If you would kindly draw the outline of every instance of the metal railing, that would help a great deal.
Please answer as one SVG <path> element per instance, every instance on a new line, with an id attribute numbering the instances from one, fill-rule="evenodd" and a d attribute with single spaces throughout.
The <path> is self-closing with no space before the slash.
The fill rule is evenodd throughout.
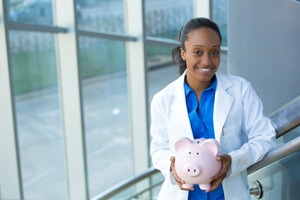
<path id="1" fill-rule="evenodd" d="M 297 126 L 300 124 L 300 94 L 299 96 L 295 98 L 274 112 L 269 116 L 274 127 L 276 131 L 277 137 L 277 138 L 283 135 L 288 131 Z"/>
<path id="2" fill-rule="evenodd" d="M 282 136 L 289 131 L 296 127 L 300 125 L 300 95 L 273 113 L 269 116 L 274 127 L 276 131 L 277 138 Z M 273 150 L 266 155 L 263 160 L 248 168 L 248 175 L 266 166 L 271 164 L 288 155 L 300 149 L 300 135 L 294 139 Z M 158 170 L 152 167 L 147 170 L 139 175 L 128 179 L 114 186 L 94 197 L 92 200 L 103 200 L 108 199 L 114 196 L 120 192 L 138 183 L 139 182 L 157 174 L 160 173 Z M 257 195 L 259 192 L 259 184 L 256 188 L 250 188 L 250 195 Z M 136 197 L 141 193 L 145 191 L 144 189 L 143 191 L 135 194 L 131 197 L 129 199 Z M 154 186 L 150 186 L 148 189 L 150 190 Z"/>
<path id="3" fill-rule="evenodd" d="M 136 184 L 141 181 L 154 175 L 160 172 L 156 169 L 152 167 L 153 168 L 150 168 L 144 172 L 136 176 L 125 180 L 114 186 L 94 197 L 90 200 L 102 200 L 107 199 L 124 190 Z"/>
<path id="4" fill-rule="evenodd" d="M 300 95 L 276 111 L 272 114 L 270 116 L 271 121 L 276 131 L 276 137 L 278 138 L 282 136 L 290 130 L 300 125 Z M 248 168 L 248 175 L 286 156 L 300 149 L 300 136 L 296 138 L 273 150 L 266 155 L 263 160 Z"/>

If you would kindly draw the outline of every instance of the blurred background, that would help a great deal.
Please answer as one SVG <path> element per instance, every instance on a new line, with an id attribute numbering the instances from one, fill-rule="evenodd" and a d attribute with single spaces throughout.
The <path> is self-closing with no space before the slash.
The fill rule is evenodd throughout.
<path id="1" fill-rule="evenodd" d="M 272 112 L 277 108 L 300 93 L 299 84 L 299 38 L 299 3 L 291 0 L 265 0 L 261 6 L 258 0 L 233 2 L 228 0 L 94 0 L 1 0 L 0 7 L 0 86 L 1 91 L 0 110 L 0 199 L 90 199 L 113 186 L 148 169 L 151 165 L 149 154 L 149 127 L 150 123 L 149 106 L 153 95 L 179 76 L 178 68 L 172 61 L 171 50 L 177 43 L 177 35 L 180 29 L 190 18 L 201 16 L 211 18 L 219 25 L 223 38 L 220 71 L 243 76 L 250 81 L 265 104 L 266 115 Z"/>

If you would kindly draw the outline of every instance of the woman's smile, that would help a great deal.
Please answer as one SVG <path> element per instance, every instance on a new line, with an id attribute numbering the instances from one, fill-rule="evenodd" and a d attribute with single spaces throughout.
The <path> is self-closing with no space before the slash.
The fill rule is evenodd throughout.
<path id="1" fill-rule="evenodd" d="M 199 67 L 195 67 L 196 69 L 201 71 L 204 72 L 209 72 L 213 70 L 213 68 L 209 68 Z"/>

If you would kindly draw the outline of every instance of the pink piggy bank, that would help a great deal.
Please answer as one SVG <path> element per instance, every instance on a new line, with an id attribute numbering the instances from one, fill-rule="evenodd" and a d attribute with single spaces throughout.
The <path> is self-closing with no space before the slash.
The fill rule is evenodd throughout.
<path id="1" fill-rule="evenodd" d="M 216 159 L 219 151 L 219 146 L 218 142 L 214 139 L 206 139 L 202 138 L 193 140 L 193 141 L 188 138 L 183 138 L 175 142 L 176 155 L 175 164 L 177 175 L 186 183 L 181 187 L 187 188 L 191 188 L 195 184 L 199 184 L 200 189 L 205 190 L 209 189 L 211 186 L 209 180 L 212 176 L 216 175 L 221 169 L 221 162 Z"/>

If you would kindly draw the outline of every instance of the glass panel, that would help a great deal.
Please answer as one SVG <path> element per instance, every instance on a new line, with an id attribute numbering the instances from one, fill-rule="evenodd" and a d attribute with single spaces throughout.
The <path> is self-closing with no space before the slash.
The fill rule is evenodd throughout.
<path id="1" fill-rule="evenodd" d="M 9 0 L 8 5 L 9 20 L 19 22 L 25 23 L 29 23 L 45 25 L 52 25 L 53 23 L 53 15 L 52 0 L 25 0 L 23 1 Z"/>
<path id="2" fill-rule="evenodd" d="M 257 180 L 262 184 L 263 190 L 263 199 L 281 200 L 282 199 L 290 200 L 297 199 L 300 195 L 300 190 L 296 186 L 300 184 L 300 177 L 299 173 L 300 165 L 300 152 L 299 150 L 275 162 L 270 165 L 263 168 L 249 175 L 249 183 L 251 188 L 253 182 Z M 300 136 L 300 125 L 287 133 L 283 136 L 277 139 L 277 145 L 278 147 Z M 256 198 L 252 197 L 253 200 Z"/>
<path id="3" fill-rule="evenodd" d="M 222 36 L 223 40 L 222 42 L 222 46 L 226 46 L 228 45 L 227 34 L 227 0 L 211 0 L 211 14 L 212 20 L 214 20 L 218 25 L 220 29 Z"/>
<path id="4" fill-rule="evenodd" d="M 145 0 L 145 14 L 146 36 L 158 37 L 163 38 L 176 40 L 181 27 L 191 18 L 193 17 L 193 0 L 180 0 L 175 3 L 171 0 Z M 179 76 L 179 70 L 178 66 L 173 64 L 171 55 L 172 47 L 166 47 L 158 45 L 146 45 L 147 65 L 148 71 L 147 75 L 148 87 L 148 102 L 150 105 L 153 95 Z"/>
<path id="5" fill-rule="evenodd" d="M 83 101 L 85 132 L 88 170 L 89 193 L 91 198 L 92 197 L 125 179 L 133 175 L 133 162 L 131 133 L 130 128 L 131 120 L 129 117 L 127 82 L 125 58 L 125 42 L 112 41 L 101 39 L 95 39 L 84 37 L 80 37 L 80 72 Z"/>
<path id="6" fill-rule="evenodd" d="M 123 0 L 77 0 L 77 6 L 79 29 L 98 31 L 101 31 L 117 33 L 124 33 L 124 9 Z"/>
<path id="7" fill-rule="evenodd" d="M 300 195 L 300 191 L 298 187 L 300 183 L 300 177 L 299 173 L 300 163 L 300 151 L 296 151 L 298 152 L 293 153 L 278 161 L 268 166 L 263 168 L 249 176 L 249 183 L 251 188 L 254 181 L 258 180 L 261 184 L 263 188 L 263 199 L 281 200 L 283 199 L 287 200 L 291 200 L 298 199 Z M 256 198 L 252 197 L 251 199 L 255 200 Z"/>
<path id="8" fill-rule="evenodd" d="M 148 85 L 148 97 L 149 97 L 148 101 L 150 104 L 154 94 L 162 89 L 175 79 L 179 77 L 179 68 L 178 66 L 173 64 L 171 52 L 172 47 L 166 47 L 155 45 L 149 45 L 146 47 L 147 59 L 147 64 L 148 74 L 147 72 L 148 79 L 147 77 Z"/>
<path id="9" fill-rule="evenodd" d="M 124 189 L 118 192 L 113 194 L 114 195 L 108 199 L 113 200 L 118 200 L 122 199 L 133 200 L 139 199 L 144 200 L 152 199 L 153 200 L 157 199 L 157 197 L 161 188 L 162 182 L 163 184 L 164 179 L 163 175 L 159 172 L 156 173 L 151 175 L 147 177 Z"/>
<path id="10" fill-rule="evenodd" d="M 278 147 L 279 146 L 282 145 L 296 138 L 300 135 L 300 126 L 297 126 L 297 127 L 293 129 L 287 133 L 278 138 L 277 138 L 276 142 Z"/>
<path id="11" fill-rule="evenodd" d="M 145 0 L 145 8 L 146 16 L 145 20 L 146 24 L 146 36 L 152 36 L 165 38 L 172 39 L 176 39 L 178 35 L 180 29 L 189 19 L 193 17 L 193 0 L 177 0 L 176 2 L 172 0 Z"/>
<path id="12" fill-rule="evenodd" d="M 65 159 L 63 130 L 61 120 L 61 115 L 57 82 L 56 62 L 54 46 L 54 36 L 50 34 L 37 33 L 24 31 L 9 31 L 10 48 L 9 50 L 11 61 L 11 67 L 16 117 L 22 176 L 23 187 L 25 199 L 68 199 L 67 191 L 66 166 Z"/>

